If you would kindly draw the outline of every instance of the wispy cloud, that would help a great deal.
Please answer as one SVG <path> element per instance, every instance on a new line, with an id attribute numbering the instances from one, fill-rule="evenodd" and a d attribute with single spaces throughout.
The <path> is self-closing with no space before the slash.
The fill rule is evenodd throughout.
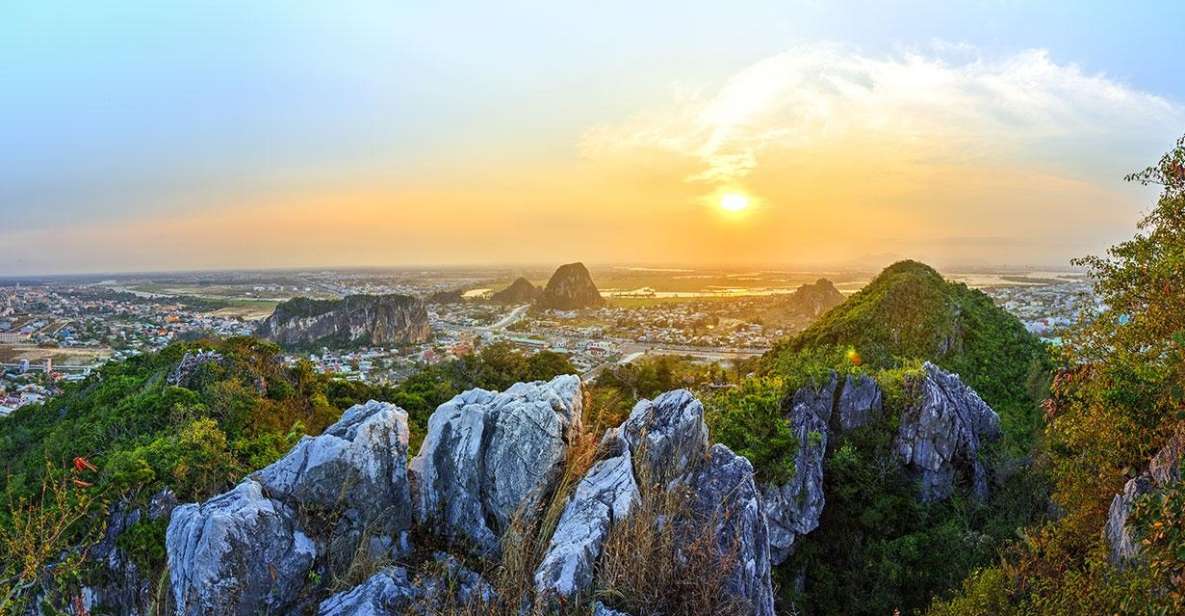
<path id="1" fill-rule="evenodd" d="M 805 151 L 848 143 L 872 144 L 914 161 L 948 164 L 997 159 L 1044 159 L 1060 166 L 1087 167 L 1092 159 L 1115 155 L 1115 148 L 1167 142 L 1185 126 L 1185 111 L 1180 104 L 1128 86 L 1101 74 L 1093 74 L 1075 65 L 1057 63 L 1045 50 L 1029 50 L 1003 57 L 987 57 L 966 44 L 936 43 L 924 49 L 872 57 L 842 45 L 795 48 L 762 60 L 738 72 L 717 89 L 681 95 L 665 106 L 649 110 L 616 124 L 597 127 L 584 134 L 583 151 L 593 159 L 642 150 L 657 150 L 690 159 L 696 168 L 685 180 L 720 185 L 741 183 L 761 167 L 763 159 L 775 151 Z"/>

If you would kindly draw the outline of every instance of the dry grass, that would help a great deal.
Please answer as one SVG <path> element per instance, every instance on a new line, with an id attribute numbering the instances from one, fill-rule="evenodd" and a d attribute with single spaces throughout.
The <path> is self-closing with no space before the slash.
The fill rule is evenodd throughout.
<path id="1" fill-rule="evenodd" d="M 735 549 L 721 550 L 717 543 L 714 518 L 700 519 L 691 511 L 689 490 L 682 486 L 666 489 L 658 482 L 639 476 L 642 499 L 627 519 L 616 524 L 607 536 L 597 568 L 597 599 L 636 616 L 651 614 L 732 616 L 748 613 L 748 605 L 722 591 L 738 563 Z"/>

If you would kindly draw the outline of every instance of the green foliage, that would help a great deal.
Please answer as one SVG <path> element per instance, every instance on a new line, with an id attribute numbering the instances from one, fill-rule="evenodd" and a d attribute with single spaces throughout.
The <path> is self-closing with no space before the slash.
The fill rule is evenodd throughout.
<path id="1" fill-rule="evenodd" d="M 1068 339 L 1063 360 L 1067 367 L 1054 379 L 1046 409 L 1049 421 L 1044 433 L 1047 463 L 1055 483 L 1053 499 L 1064 513 L 1056 521 L 1026 532 L 1022 542 L 994 567 L 968 581 L 960 595 L 933 607 L 934 614 L 1010 614 L 1053 613 L 1177 614 L 1185 612 L 1185 498 L 1178 482 L 1139 500 L 1129 526 L 1141 539 L 1143 558 L 1119 571 L 1108 562 L 1101 532 L 1111 500 L 1128 479 L 1148 466 L 1149 457 L 1185 426 L 1185 297 L 1185 137 L 1158 164 L 1128 179 L 1164 187 L 1160 198 L 1134 238 L 1111 248 L 1106 257 L 1088 257 L 1077 262 L 1088 269 L 1100 300 L 1109 308 L 1099 315 L 1087 315 Z M 1007 607 L 999 607 L 998 594 L 1009 597 Z"/>
<path id="2" fill-rule="evenodd" d="M 144 518 L 124 531 L 116 540 L 117 546 L 123 550 L 140 571 L 149 572 L 155 572 L 164 570 L 166 558 L 165 545 L 165 536 L 168 524 L 168 519 L 151 520 Z"/>
<path id="3" fill-rule="evenodd" d="M 1040 416 L 1035 403 L 1039 402 L 1027 386 L 1037 374 L 1048 373 L 1052 367 L 1046 349 L 1016 318 L 994 304 L 989 296 L 964 284 L 947 282 L 933 268 L 914 261 L 903 261 L 886 268 L 871 283 L 796 336 L 780 343 L 764 359 L 764 370 L 777 374 L 787 374 L 803 361 L 794 356 L 824 349 L 826 356 L 834 354 L 836 349 L 852 349 L 860 358 L 862 366 L 874 369 L 892 369 L 925 359 L 959 375 L 1001 415 L 1010 446 L 1016 452 L 1028 452 L 1040 427 Z M 843 364 L 832 357 L 834 367 Z"/>
<path id="4" fill-rule="evenodd" d="M 786 388 L 777 378 L 752 378 L 744 380 L 735 388 L 723 390 L 705 397 L 706 419 L 712 436 L 738 454 L 746 457 L 753 464 L 759 482 L 784 483 L 794 476 L 795 470 L 795 458 L 799 445 L 789 423 L 785 418 L 782 403 Z"/>
<path id="5" fill-rule="evenodd" d="M 380 387 L 340 380 L 318 373 L 307 360 L 286 368 L 273 344 L 247 337 L 226 340 L 177 343 L 159 352 L 107 365 L 82 383 L 66 386 L 66 391 L 43 406 L 25 407 L 4 420 L 0 441 L 0 490 L 9 506 L 0 510 L 0 562 L 22 565 L 19 570 L 0 570 L 25 584 L 13 596 L 29 594 L 49 560 L 68 547 L 82 548 L 102 530 L 107 499 L 130 499 L 132 506 L 144 506 L 148 496 L 167 486 L 183 501 L 200 501 L 227 489 L 248 473 L 280 458 L 305 434 L 318 434 L 348 407 L 372 399 L 394 402 L 409 411 L 414 450 L 422 439 L 429 415 L 441 404 L 468 388 L 504 389 L 517 381 L 547 379 L 576 372 L 564 356 L 547 352 L 526 356 L 506 344 L 491 345 L 477 355 L 428 367 L 397 387 Z M 148 575 L 163 575 L 164 531 L 162 524 L 142 521 L 119 537 L 118 542 Z M 169 385 L 166 379 L 188 351 L 215 350 L 225 359 L 201 365 L 177 386 Z M 74 458 L 81 457 L 98 470 L 74 469 Z M 60 477 L 67 467 L 78 485 Z M 56 487 L 47 497 L 44 486 Z"/>

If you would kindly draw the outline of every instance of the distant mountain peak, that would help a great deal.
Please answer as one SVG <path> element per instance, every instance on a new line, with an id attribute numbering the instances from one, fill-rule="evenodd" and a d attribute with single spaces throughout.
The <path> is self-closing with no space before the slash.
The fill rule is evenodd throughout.
<path id="1" fill-rule="evenodd" d="M 525 278 L 520 276 L 511 285 L 504 289 L 495 293 L 491 297 L 491 301 L 501 304 L 521 304 L 534 302 L 543 291 Z"/>
<path id="2" fill-rule="evenodd" d="M 577 262 L 560 266 L 549 280 L 536 305 L 541 308 L 548 309 L 570 310 L 602 306 L 605 302 L 592 279 L 591 275 L 583 263 Z"/>

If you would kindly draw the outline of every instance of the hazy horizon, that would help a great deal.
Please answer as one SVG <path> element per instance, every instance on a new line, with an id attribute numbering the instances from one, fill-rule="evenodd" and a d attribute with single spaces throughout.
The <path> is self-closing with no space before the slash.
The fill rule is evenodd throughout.
<path id="1" fill-rule="evenodd" d="M 0 272 L 2 276 L 364 267 L 460 267 L 582 262 L 741 267 L 757 263 L 874 269 L 909 257 L 948 271 L 964 268 L 1059 268 L 1131 236 L 1156 191 L 1123 182 L 1123 176 L 1153 163 L 1185 129 L 1185 62 L 1178 50 L 1185 4 L 1160 2 L 1151 21 L 1134 9 L 1065 1 L 1033 7 L 974 2 L 957 7 L 931 0 L 893 8 L 867 2 L 829 4 L 807 1 L 712 6 L 614 3 L 578 12 L 538 1 L 492 6 L 401 6 L 369 1 L 344 9 L 311 3 L 265 3 L 237 6 L 190 2 L 151 7 L 128 1 L 84 6 L 42 2 L 7 5 L 0 27 L 0 73 L 6 77 L 6 96 L 0 99 Z"/>

